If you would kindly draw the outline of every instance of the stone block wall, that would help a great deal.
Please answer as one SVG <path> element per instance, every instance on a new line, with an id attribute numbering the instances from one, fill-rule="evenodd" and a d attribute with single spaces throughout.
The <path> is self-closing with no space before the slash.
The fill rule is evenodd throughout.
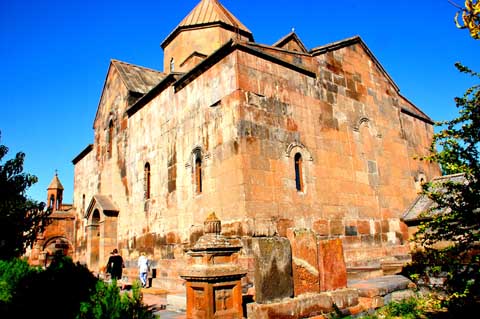
<path id="1" fill-rule="evenodd" d="M 131 98 L 113 70 L 107 77 L 107 90 L 101 100 L 95 123 L 95 143 L 91 152 L 75 166 L 75 203 L 77 207 L 86 193 L 87 199 L 97 193 L 109 196 L 119 211 L 117 223 L 117 244 L 127 260 L 135 260 L 140 250 L 145 249 L 160 267 L 159 276 L 169 282 L 175 282 L 175 268 L 183 264 L 183 249 L 193 244 L 200 235 L 199 226 L 209 212 L 214 211 L 223 222 L 225 235 L 241 237 L 287 235 L 287 228 L 310 228 L 325 238 L 342 238 L 346 267 L 376 263 L 408 252 L 406 227 L 399 221 L 403 211 L 415 196 L 415 176 L 421 173 L 433 177 L 439 169 L 412 159 L 413 154 L 423 155 L 426 150 L 433 132 L 431 125 L 421 119 L 424 114 L 399 94 L 395 85 L 360 43 L 351 45 L 318 55 L 276 53 L 271 49 L 271 57 L 266 58 L 246 49 L 235 49 L 210 63 L 206 63 L 174 84 L 166 87 L 134 114 L 126 115 Z M 197 194 L 195 186 L 195 157 L 198 152 L 202 162 L 202 192 Z M 106 130 L 110 119 L 115 122 L 112 153 L 106 152 Z M 303 188 L 298 191 L 294 164 L 296 153 L 302 157 L 301 179 Z M 145 164 L 150 164 L 151 182 L 151 198 L 145 199 Z M 276 63 L 276 58 L 286 59 L 281 63 Z"/>

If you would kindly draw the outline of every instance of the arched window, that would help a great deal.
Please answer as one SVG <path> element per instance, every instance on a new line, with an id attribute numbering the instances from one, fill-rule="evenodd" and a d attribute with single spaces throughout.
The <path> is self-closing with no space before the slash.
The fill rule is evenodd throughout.
<path id="1" fill-rule="evenodd" d="M 201 154 L 200 152 L 196 152 L 195 157 L 195 179 L 196 193 L 198 194 L 202 193 L 202 163 Z"/>
<path id="2" fill-rule="evenodd" d="M 172 57 L 170 61 L 170 72 L 174 72 L 175 66 L 174 58 Z"/>
<path id="3" fill-rule="evenodd" d="M 296 187 L 297 191 L 303 191 L 303 186 L 302 167 L 302 157 L 300 153 L 296 153 L 294 157 L 295 177 Z"/>
<path id="4" fill-rule="evenodd" d="M 150 199 L 150 185 L 151 181 L 150 180 L 151 176 L 150 169 L 150 165 L 148 162 L 145 164 L 144 171 L 144 196 L 146 200 Z"/>
<path id="5" fill-rule="evenodd" d="M 50 198 L 49 203 L 49 207 L 50 209 L 54 209 L 55 199 L 54 195 L 51 195 Z"/>
<path id="6" fill-rule="evenodd" d="M 110 120 L 108 129 L 108 133 L 107 138 L 108 148 L 107 150 L 109 154 L 110 157 L 112 153 L 113 137 L 113 131 L 114 127 L 113 122 L 114 121 Z"/>

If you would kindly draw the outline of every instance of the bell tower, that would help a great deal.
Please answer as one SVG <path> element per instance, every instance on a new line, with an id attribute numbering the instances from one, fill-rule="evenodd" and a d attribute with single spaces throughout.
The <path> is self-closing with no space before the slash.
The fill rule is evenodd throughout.
<path id="1" fill-rule="evenodd" d="M 56 171 L 54 176 L 50 184 L 47 189 L 47 207 L 53 211 L 62 210 L 62 208 L 63 192 L 64 188 L 59 179 L 57 171 Z"/>

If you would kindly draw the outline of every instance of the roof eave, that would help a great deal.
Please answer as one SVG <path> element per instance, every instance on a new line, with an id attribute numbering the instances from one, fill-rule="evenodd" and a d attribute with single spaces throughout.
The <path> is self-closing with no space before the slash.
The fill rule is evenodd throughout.
<path id="1" fill-rule="evenodd" d="M 93 144 L 89 144 L 86 148 L 79 153 L 72 161 L 72 162 L 74 165 L 76 164 L 90 152 L 93 148 Z"/>
<path id="2" fill-rule="evenodd" d="M 291 39 L 295 40 L 299 45 L 302 49 L 304 53 L 310 52 L 308 50 L 300 39 L 294 31 L 291 32 L 283 37 L 272 45 L 274 47 L 279 47 L 285 44 Z"/>
<path id="3" fill-rule="evenodd" d="M 170 73 L 158 84 L 147 93 L 134 103 L 126 112 L 129 118 L 132 116 L 154 98 L 168 87 L 172 85 L 183 73 Z"/>
<path id="4" fill-rule="evenodd" d="M 365 51 L 371 58 L 376 65 L 383 74 L 394 88 L 397 93 L 400 91 L 398 86 L 389 75 L 376 57 L 361 38 L 361 37 L 357 35 L 352 37 L 315 48 L 309 51 L 313 56 L 320 55 L 328 52 L 335 51 L 342 48 L 356 44 L 360 44 Z"/>
<path id="5" fill-rule="evenodd" d="M 253 48 L 244 43 L 235 41 L 232 39 L 201 62 L 174 83 L 176 93 L 187 85 L 197 77 L 226 56 L 237 49 L 254 55 L 263 59 L 273 62 L 314 78 L 317 76 L 315 72 L 301 67 L 259 50 Z"/>
<path id="6" fill-rule="evenodd" d="M 174 29 L 165 39 L 161 44 L 161 48 L 163 49 L 181 32 L 188 30 L 202 29 L 205 28 L 218 26 L 234 32 L 247 37 L 250 41 L 254 41 L 253 35 L 251 32 L 220 21 L 214 21 L 216 22 L 211 22 L 194 25 L 184 26 L 179 26 Z"/>

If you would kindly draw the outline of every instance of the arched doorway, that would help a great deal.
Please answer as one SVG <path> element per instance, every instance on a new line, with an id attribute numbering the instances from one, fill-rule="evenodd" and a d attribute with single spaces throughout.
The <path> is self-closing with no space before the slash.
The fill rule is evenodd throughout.
<path id="1" fill-rule="evenodd" d="M 63 237 L 54 237 L 47 240 L 44 245 L 42 250 L 45 256 L 44 266 L 48 267 L 52 261 L 55 256 L 71 256 L 73 252 L 73 246 L 67 238 Z"/>
<path id="2" fill-rule="evenodd" d="M 91 269 L 99 269 L 100 243 L 100 213 L 98 209 L 95 209 L 91 217 L 90 222 L 88 226 L 88 243 L 90 244 L 89 255 L 89 264 Z"/>
<path id="3" fill-rule="evenodd" d="M 91 271 L 101 271 L 103 266 L 106 264 L 110 253 L 114 248 L 117 248 L 117 219 L 119 211 L 118 210 L 109 197 L 101 195 L 94 195 L 85 214 L 85 218 L 87 218 L 87 250 L 86 254 L 87 260 L 87 265 Z"/>

